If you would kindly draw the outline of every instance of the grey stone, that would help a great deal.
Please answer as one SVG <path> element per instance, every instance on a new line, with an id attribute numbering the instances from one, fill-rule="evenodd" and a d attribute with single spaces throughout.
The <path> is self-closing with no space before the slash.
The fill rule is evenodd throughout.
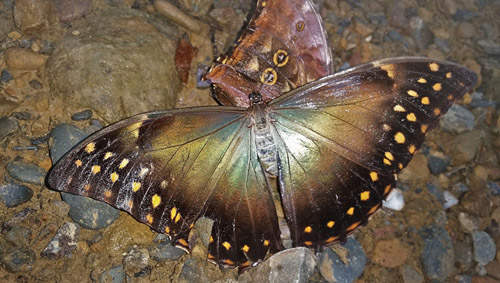
<path id="1" fill-rule="evenodd" d="M 7 271 L 12 273 L 21 272 L 28 272 L 32 269 L 34 264 L 36 260 L 36 256 L 34 252 L 30 249 L 24 248 L 13 248 L 1 254 L 1 263 L 3 268 Z"/>
<path id="2" fill-rule="evenodd" d="M 437 185 L 433 183 L 428 183 L 426 186 L 428 192 L 433 195 L 438 202 L 442 204 L 446 201 L 445 200 L 443 194 L 443 190 Z"/>
<path id="3" fill-rule="evenodd" d="M 64 22 L 69 22 L 83 17 L 91 13 L 93 6 L 91 0 L 54 0 L 56 10 L 59 21 Z"/>
<path id="4" fill-rule="evenodd" d="M 431 173 L 436 175 L 445 171 L 450 162 L 450 158 L 442 153 L 443 152 L 435 151 L 431 151 L 431 153 L 427 156 L 429 171 L 430 169 Z"/>
<path id="5" fill-rule="evenodd" d="M 454 104 L 450 108 L 446 114 L 441 118 L 440 123 L 441 128 L 446 131 L 456 134 L 458 134 L 472 130 L 474 126 L 474 121 L 475 117 L 468 109 L 460 105 Z"/>
<path id="6" fill-rule="evenodd" d="M 182 267 L 181 273 L 180 273 L 177 281 L 181 283 L 188 283 L 209 282 L 204 266 L 193 259 L 187 259 Z"/>
<path id="7" fill-rule="evenodd" d="M 32 239 L 32 233 L 31 229 L 19 225 L 15 225 L 11 227 L 9 227 L 11 228 L 4 232 L 5 238 L 5 240 L 9 241 L 13 246 L 18 247 L 24 247 L 28 246 L 28 245 Z M 5 227 L 4 224 L 2 228 Z"/>
<path id="8" fill-rule="evenodd" d="M 59 228 L 55 236 L 51 240 L 42 252 L 41 255 L 47 258 L 55 260 L 64 257 L 69 257 L 74 250 L 76 250 L 78 240 L 79 232 L 79 227 L 74 223 L 70 222 L 66 222 Z"/>
<path id="9" fill-rule="evenodd" d="M 0 200 L 8 207 L 15 207 L 24 203 L 25 203 L 31 199 L 33 195 L 33 190 L 28 187 L 22 185 L 12 184 L 8 184 L 6 185 L 0 185 Z"/>
<path id="10" fill-rule="evenodd" d="M 176 260 L 185 254 L 185 251 L 172 245 L 170 240 L 167 235 L 159 234 L 153 243 L 148 248 L 149 253 L 152 259 L 156 261 L 171 261 Z"/>
<path id="11" fill-rule="evenodd" d="M 87 109 L 73 114 L 71 117 L 72 120 L 77 121 L 89 120 L 92 116 L 92 110 Z"/>
<path id="12" fill-rule="evenodd" d="M 50 136 L 52 141 L 50 145 L 50 153 L 52 161 L 54 164 L 65 154 L 73 147 L 86 137 L 87 135 L 85 132 L 74 126 L 69 124 L 62 124 L 57 126 L 51 131 Z"/>
<path id="13" fill-rule="evenodd" d="M 144 248 L 139 248 L 136 246 L 132 246 L 123 258 L 122 263 L 126 271 L 132 273 L 138 273 L 148 267 L 150 256 L 148 250 Z"/>
<path id="14" fill-rule="evenodd" d="M 69 216 L 77 223 L 84 228 L 94 230 L 98 230 L 106 227 L 112 224 L 119 216 L 119 210 L 111 206 L 104 202 L 95 200 L 87 197 L 75 195 L 63 192 L 61 191 L 62 199 L 70 205 L 70 209 Z"/>
<path id="15" fill-rule="evenodd" d="M 460 212 L 458 216 L 458 219 L 462 229 L 466 232 L 468 233 L 472 233 L 478 229 L 480 224 L 480 220 L 478 217 L 468 214 L 464 212 Z"/>
<path id="16" fill-rule="evenodd" d="M 7 173 L 13 178 L 18 181 L 28 183 L 39 185 L 43 185 L 47 172 L 41 168 L 35 165 L 30 163 L 20 162 L 9 162 L 6 166 Z"/>
<path id="17" fill-rule="evenodd" d="M 495 182 L 493 182 L 489 181 L 488 183 L 487 181 L 487 185 L 490 190 L 490 191 L 493 196 L 497 196 L 500 195 L 500 185 Z"/>
<path id="18" fill-rule="evenodd" d="M 5 83 L 11 81 L 13 78 L 12 74 L 8 71 L 8 70 L 4 69 L 1 71 L 0 80 L 1 83 Z"/>
<path id="19" fill-rule="evenodd" d="M 485 265 L 491 261 L 495 258 L 496 251 L 496 247 L 494 242 L 492 238 L 486 232 L 482 231 L 476 231 L 472 234 L 474 253 L 474 257 L 475 261 L 481 265 Z"/>
<path id="20" fill-rule="evenodd" d="M 347 250 L 347 261 L 345 262 L 330 248 L 325 248 L 320 256 L 318 268 L 322 276 L 329 282 L 352 282 L 361 276 L 365 268 L 367 262 L 367 258 L 363 249 L 359 242 L 354 237 L 349 237 L 346 242 L 346 243 L 341 246 Z"/>
<path id="21" fill-rule="evenodd" d="M 500 44 L 498 44 L 492 41 L 483 39 L 481 39 L 476 42 L 476 43 L 482 48 L 483 52 L 489 55 L 500 55 Z"/>
<path id="22" fill-rule="evenodd" d="M 0 141 L 1 141 L 7 136 L 15 132 L 19 129 L 19 122 L 15 119 L 11 117 L 0 117 Z"/>
<path id="23" fill-rule="evenodd" d="M 182 85 L 175 70 L 174 57 L 177 40 L 177 30 L 174 26 L 165 22 L 157 24 L 153 21 L 160 21 L 138 10 L 124 9 L 111 9 L 101 13 L 94 13 L 86 18 L 85 29 L 79 30 L 80 34 L 76 35 L 69 33 L 62 39 L 48 60 L 46 66 L 52 93 L 68 104 L 84 108 L 92 109 L 107 121 L 115 121 L 135 114 L 152 110 L 171 108 L 175 105 L 178 93 Z"/>
<path id="24" fill-rule="evenodd" d="M 443 207 L 445 210 L 448 209 L 453 206 L 457 204 L 458 204 L 459 201 L 458 200 L 452 193 L 448 191 L 444 191 L 443 194 L 444 201 L 443 203 Z"/>
<path id="25" fill-rule="evenodd" d="M 412 266 L 410 265 L 403 265 L 400 269 L 401 278 L 404 283 L 419 283 L 424 282 L 424 276 Z"/>
<path id="26" fill-rule="evenodd" d="M 124 282 L 125 276 L 125 272 L 122 265 L 116 265 L 118 266 L 114 266 L 107 270 L 101 273 L 99 277 L 99 282 L 102 283 L 120 283 Z"/>
<path id="27" fill-rule="evenodd" d="M 461 183 L 457 183 L 452 186 L 452 192 L 457 195 L 460 196 L 468 191 L 469 189 L 465 184 Z"/>
<path id="28" fill-rule="evenodd" d="M 475 158 L 477 151 L 480 146 L 485 135 L 484 132 L 475 130 L 474 131 L 462 133 L 454 137 L 454 139 L 450 146 L 445 147 L 446 155 L 452 158 L 451 164 L 463 164 L 469 162 Z"/>
<path id="29" fill-rule="evenodd" d="M 313 273 L 316 265 L 316 261 L 312 251 L 304 247 L 298 247 L 296 248 L 288 249 L 275 254 L 265 261 L 261 263 L 256 267 L 249 270 L 241 275 L 238 280 L 240 282 L 288 282 L 292 283 L 307 282 Z"/>
<path id="30" fill-rule="evenodd" d="M 455 255 L 451 238 L 447 231 L 440 227 L 430 227 L 422 230 L 420 234 L 424 241 L 424 248 L 421 255 L 422 264 L 427 277 L 432 280 L 441 281 L 439 282 L 445 281 L 454 269 Z"/>
<path id="31" fill-rule="evenodd" d="M 422 18 L 416 16 L 410 19 L 410 26 L 412 31 L 411 35 L 415 42 L 419 50 L 426 50 L 434 41 L 434 35 Z"/>
<path id="32" fill-rule="evenodd" d="M 473 265 L 473 256 L 472 247 L 470 243 L 469 242 L 457 241 L 454 246 L 455 260 L 455 265 L 460 271 L 465 272 L 471 269 Z"/>

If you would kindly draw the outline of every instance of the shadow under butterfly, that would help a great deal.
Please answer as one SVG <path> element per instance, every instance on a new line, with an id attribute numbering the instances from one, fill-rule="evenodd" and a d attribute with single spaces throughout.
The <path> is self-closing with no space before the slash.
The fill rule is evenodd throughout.
<path id="1" fill-rule="evenodd" d="M 308 83 L 308 78 L 292 84 L 292 76 L 281 76 L 277 65 L 272 67 L 278 79 L 286 81 L 272 97 L 264 96 L 267 78 L 256 71 L 255 78 L 244 74 L 235 75 L 258 83 L 246 83 L 242 92 L 220 92 L 231 99 L 237 98 L 240 102 L 226 102 L 235 105 L 246 103 L 249 107 L 200 107 L 150 112 L 122 120 L 92 135 L 74 148 L 54 166 L 48 178 L 48 184 L 53 189 L 91 197 L 108 203 L 129 213 L 155 230 L 170 235 L 175 245 L 189 250 L 188 235 L 197 219 L 206 217 L 214 221 L 208 251 L 208 259 L 222 267 L 239 267 L 240 271 L 262 261 L 268 252 L 273 253 L 283 249 L 270 182 L 277 180 L 281 202 L 294 246 L 304 246 L 318 250 L 325 246 L 344 239 L 381 207 L 382 201 L 396 184 L 396 175 L 405 167 L 422 144 L 426 135 L 455 101 L 460 98 L 475 85 L 478 76 L 468 69 L 453 63 L 423 58 L 403 57 L 382 60 L 358 66 L 342 72 L 320 78 Z M 328 75 L 330 62 L 316 60 L 325 66 Z M 241 102 L 242 95 L 248 95 L 246 102 Z M 286 88 L 294 89 L 284 94 Z"/>

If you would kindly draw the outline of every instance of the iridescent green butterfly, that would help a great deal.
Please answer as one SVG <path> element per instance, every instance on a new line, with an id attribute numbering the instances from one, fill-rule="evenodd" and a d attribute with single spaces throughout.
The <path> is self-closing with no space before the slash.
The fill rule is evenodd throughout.
<path id="1" fill-rule="evenodd" d="M 431 130 L 456 99 L 460 98 L 476 84 L 477 76 L 472 71 L 450 62 L 408 57 L 382 60 L 328 76 L 289 92 L 265 104 L 258 93 L 250 95 L 251 106 L 247 108 L 229 107 L 201 107 L 160 111 L 137 115 L 114 124 L 92 135 L 73 149 L 55 165 L 47 181 L 53 189 L 96 198 L 126 211 L 158 232 L 170 235 L 177 246 L 189 249 L 188 235 L 197 219 L 207 217 L 214 221 L 208 252 L 209 260 L 225 267 L 247 268 L 261 261 L 268 252 L 275 253 L 283 248 L 270 182 L 277 180 L 283 208 L 294 246 L 304 246 L 316 249 L 344 239 L 357 227 L 366 223 L 370 215 L 379 209 L 382 201 L 395 185 L 396 175 L 405 167 L 424 141 L 425 134 Z"/>

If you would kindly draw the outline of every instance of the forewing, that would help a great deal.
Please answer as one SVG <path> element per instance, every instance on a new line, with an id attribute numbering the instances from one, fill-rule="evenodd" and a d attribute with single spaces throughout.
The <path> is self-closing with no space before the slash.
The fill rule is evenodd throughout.
<path id="1" fill-rule="evenodd" d="M 69 152 L 51 171 L 48 182 L 53 189 L 91 197 L 103 201 L 128 212 L 138 220 L 145 223 L 158 232 L 170 235 L 175 244 L 184 249 L 189 250 L 188 235 L 197 219 L 204 217 L 214 220 L 209 249 L 209 259 L 223 266 L 246 268 L 254 262 L 262 260 L 269 250 L 275 252 L 281 248 L 275 209 L 264 174 L 258 163 L 255 151 L 251 145 L 251 133 L 248 126 L 249 120 L 246 110 L 234 108 L 205 107 L 147 113 L 123 120 L 92 135 Z"/>
<path id="2" fill-rule="evenodd" d="M 357 227 L 363 224 L 381 206 L 381 202 L 395 185 L 395 176 L 405 167 L 422 144 L 426 133 L 433 128 L 455 100 L 460 98 L 476 84 L 477 77 L 472 71 L 453 63 L 422 58 L 394 58 L 363 65 L 325 78 L 280 97 L 269 104 L 281 167 L 279 177 L 283 206 L 294 244 L 318 248 L 338 240 L 342 240 Z"/>
<path id="3" fill-rule="evenodd" d="M 260 93 L 264 101 L 268 101 L 288 91 L 332 73 L 332 63 L 331 54 L 322 21 L 320 15 L 315 11 L 314 4 L 309 0 L 258 0 L 256 12 L 237 43 L 228 54 L 220 57 L 207 76 L 214 84 L 214 95 L 219 102 L 224 105 L 234 105 L 244 107 L 251 106 L 247 96 L 254 91 Z"/>

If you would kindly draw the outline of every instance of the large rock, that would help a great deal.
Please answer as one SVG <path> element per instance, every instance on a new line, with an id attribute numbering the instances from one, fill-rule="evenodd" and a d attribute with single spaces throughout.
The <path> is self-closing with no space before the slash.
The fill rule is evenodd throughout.
<path id="1" fill-rule="evenodd" d="M 47 62 L 46 67 L 49 75 L 51 88 L 54 94 L 62 98 L 65 103 L 83 108 L 91 108 L 108 121 L 113 121 L 142 112 L 160 109 L 171 108 L 175 105 L 177 93 L 181 85 L 176 73 L 174 63 L 174 56 L 177 38 L 177 31 L 173 26 L 165 27 L 166 22 L 157 23 L 147 15 L 138 11 L 114 9 L 102 14 L 91 14 L 84 26 L 65 36 Z M 165 25 L 159 29 L 154 26 Z"/>

